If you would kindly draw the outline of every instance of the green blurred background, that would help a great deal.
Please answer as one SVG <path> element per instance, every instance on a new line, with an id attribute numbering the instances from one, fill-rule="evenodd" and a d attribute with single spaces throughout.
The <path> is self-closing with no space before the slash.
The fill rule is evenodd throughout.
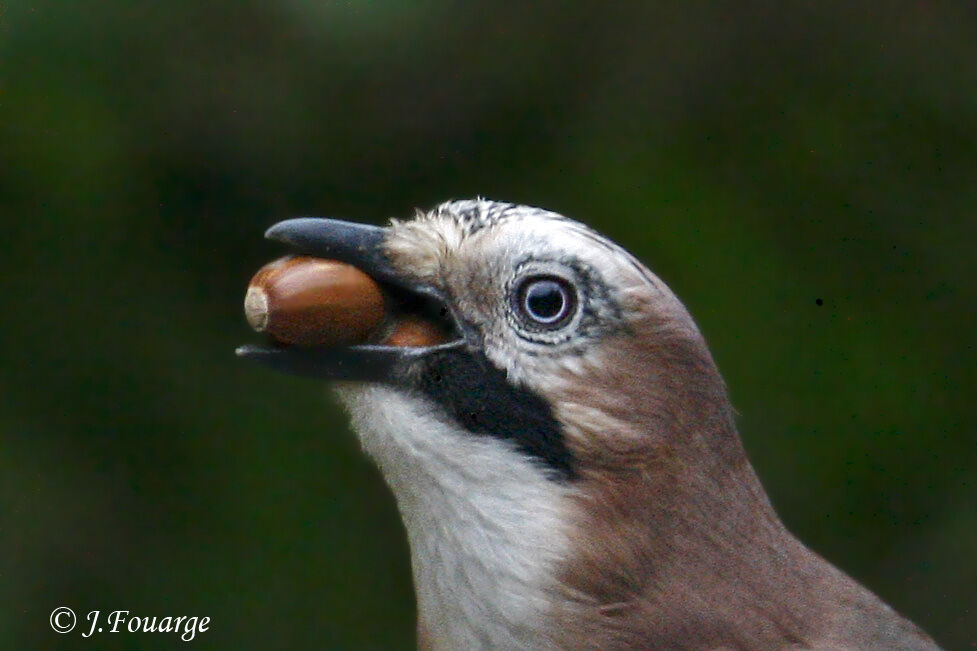
<path id="1" fill-rule="evenodd" d="M 174 648 L 176 635 L 103 635 L 94 641 L 52 633 L 47 616 L 57 606 L 148 615 L 207 615 L 213 624 L 193 645 L 204 648 L 408 648 L 413 642 L 413 603 L 404 535 L 391 499 L 323 386 L 250 367 L 232 356 L 235 345 L 252 341 L 240 308 L 249 276 L 282 250 L 261 239 L 266 225 L 296 215 L 336 216 L 376 222 L 445 200 L 478 195 L 544 206 L 589 223 L 635 252 L 682 296 L 703 329 L 731 389 L 746 447 L 785 522 L 803 539 L 954 649 L 977 645 L 977 419 L 973 402 L 977 363 L 977 11 L 972 3 L 874 2 L 507 3 L 270 1 L 0 2 L 0 287 L 5 297 L 0 336 L 0 648 Z"/>

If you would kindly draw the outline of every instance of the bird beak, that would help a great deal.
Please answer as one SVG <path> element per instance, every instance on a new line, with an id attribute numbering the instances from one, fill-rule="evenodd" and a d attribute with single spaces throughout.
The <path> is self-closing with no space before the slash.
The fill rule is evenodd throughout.
<path id="1" fill-rule="evenodd" d="M 437 288 L 407 280 L 391 266 L 382 247 L 389 232 L 387 228 L 322 218 L 298 218 L 279 222 L 266 231 L 265 237 L 288 245 L 293 253 L 340 261 L 356 267 L 377 281 L 396 310 L 421 314 L 426 318 L 435 319 L 452 334 L 447 342 L 424 346 L 385 345 L 381 343 L 346 346 L 304 347 L 276 344 L 267 346 L 245 345 L 235 350 L 238 356 L 289 374 L 328 380 L 382 382 L 395 382 L 409 374 L 410 370 L 432 354 L 463 346 L 463 341 L 455 324 L 445 318 L 451 312 Z"/>

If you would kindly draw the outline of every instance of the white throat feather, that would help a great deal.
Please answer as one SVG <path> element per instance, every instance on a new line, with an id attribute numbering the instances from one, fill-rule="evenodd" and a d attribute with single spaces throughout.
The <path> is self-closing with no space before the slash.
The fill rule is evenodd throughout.
<path id="1" fill-rule="evenodd" d="M 544 648 L 550 627 L 546 621 L 554 609 L 556 566 L 566 555 L 565 515 L 569 487 L 547 477 L 547 473 L 512 444 L 488 435 L 478 435 L 461 429 L 424 397 L 377 385 L 345 386 L 338 390 L 366 452 L 377 462 L 396 499 L 409 539 L 421 630 L 431 648 Z"/>

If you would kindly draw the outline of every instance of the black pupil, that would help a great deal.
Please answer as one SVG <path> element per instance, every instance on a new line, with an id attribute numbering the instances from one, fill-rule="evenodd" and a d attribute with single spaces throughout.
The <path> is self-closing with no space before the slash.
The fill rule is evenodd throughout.
<path id="1" fill-rule="evenodd" d="M 549 324 L 558 320 L 565 314 L 568 301 L 565 288 L 555 281 L 551 280 L 539 280 L 529 284 L 525 292 L 524 304 L 527 312 L 532 318 L 540 322 Z"/>

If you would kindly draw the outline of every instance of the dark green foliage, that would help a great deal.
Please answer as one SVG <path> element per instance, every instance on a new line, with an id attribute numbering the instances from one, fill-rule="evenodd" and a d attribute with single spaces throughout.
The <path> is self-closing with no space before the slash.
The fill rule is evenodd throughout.
<path id="1" fill-rule="evenodd" d="M 379 222 L 443 200 L 477 195 L 540 205 L 590 223 L 637 254 L 677 291 L 701 326 L 730 388 L 746 446 L 783 519 L 806 541 L 954 649 L 977 643 L 977 150 L 977 13 L 919 2 L 735 3 L 383 3 L 292 0 L 257 2 L 43 2 L 0 3 L 0 291 L 0 647 L 175 648 L 170 635 L 56 636 L 47 616 L 58 605 L 150 615 L 206 615 L 214 621 L 199 641 L 209 648 L 407 648 L 412 642 L 413 610 L 406 543 L 392 501 L 321 386 L 238 363 L 232 349 L 251 340 L 240 306 L 250 274 L 281 250 L 260 238 L 265 227 L 282 218 L 309 214 Z"/>

